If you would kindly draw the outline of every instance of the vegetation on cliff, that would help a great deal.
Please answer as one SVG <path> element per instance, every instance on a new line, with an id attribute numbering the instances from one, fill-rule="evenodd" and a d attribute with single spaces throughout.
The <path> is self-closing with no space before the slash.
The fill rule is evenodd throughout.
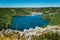
<path id="1" fill-rule="evenodd" d="M 56 25 L 60 26 L 60 14 L 43 14 L 42 18 L 48 21 L 49 21 L 49 25 Z"/>

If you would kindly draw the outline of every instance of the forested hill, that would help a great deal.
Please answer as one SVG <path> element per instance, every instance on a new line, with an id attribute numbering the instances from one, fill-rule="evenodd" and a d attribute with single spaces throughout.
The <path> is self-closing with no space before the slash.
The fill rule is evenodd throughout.
<path id="1" fill-rule="evenodd" d="M 12 15 L 10 16 L 15 15 L 26 15 L 31 13 L 29 12 L 36 12 L 49 13 L 60 13 L 60 7 L 48 7 L 46 8 L 0 8 L 0 16 L 5 16 L 3 15 L 7 16 L 5 15 Z"/>

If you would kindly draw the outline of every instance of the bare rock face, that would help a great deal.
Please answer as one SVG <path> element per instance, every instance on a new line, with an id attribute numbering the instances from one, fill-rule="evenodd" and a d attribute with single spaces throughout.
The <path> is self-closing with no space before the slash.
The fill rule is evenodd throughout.
<path id="1" fill-rule="evenodd" d="M 26 40 L 31 40 L 31 38 L 32 36 L 38 36 L 43 34 L 47 34 L 49 32 L 49 33 L 52 33 L 52 32 L 55 33 L 58 32 L 59 35 L 60 35 L 60 27 L 59 26 L 48 26 L 44 28 L 41 28 L 37 26 L 35 29 L 31 28 L 28 30 L 27 29 L 24 29 L 24 31 L 18 31 L 18 30 L 11 30 L 12 29 L 2 30 L 2 31 L 0 31 L 0 33 L 1 35 L 0 36 L 4 36 L 4 34 L 9 34 L 10 35 L 11 34 L 11 35 L 16 35 L 17 38 L 18 36 L 20 37 L 24 37 Z M 15 39 L 18 40 L 18 39 Z M 19 36 L 20 35 L 20 36 Z"/>

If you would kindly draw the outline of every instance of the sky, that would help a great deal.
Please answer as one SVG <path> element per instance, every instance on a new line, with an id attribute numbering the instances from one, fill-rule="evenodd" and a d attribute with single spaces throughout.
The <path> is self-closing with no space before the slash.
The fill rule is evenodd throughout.
<path id="1" fill-rule="evenodd" d="M 1 8 L 6 7 L 13 7 L 11 8 L 16 7 L 18 7 L 16 8 L 21 7 L 60 7 L 60 0 L 0 0 L 0 7 L 3 7 Z"/>

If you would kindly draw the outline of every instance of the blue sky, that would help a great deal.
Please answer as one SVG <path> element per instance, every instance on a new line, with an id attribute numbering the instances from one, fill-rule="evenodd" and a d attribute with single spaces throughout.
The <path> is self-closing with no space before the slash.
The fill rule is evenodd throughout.
<path id="1" fill-rule="evenodd" d="M 60 0 L 0 0 L 0 7 L 60 7 Z"/>

